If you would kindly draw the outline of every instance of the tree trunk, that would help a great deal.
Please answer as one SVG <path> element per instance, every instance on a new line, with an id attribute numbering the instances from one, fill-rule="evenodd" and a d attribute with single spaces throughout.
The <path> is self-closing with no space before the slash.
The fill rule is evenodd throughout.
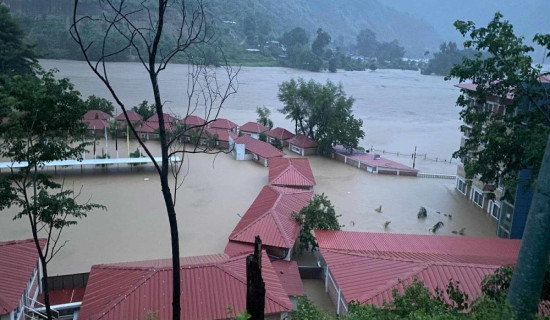
<path id="1" fill-rule="evenodd" d="M 541 294 L 543 282 L 550 255 L 550 135 L 549 137 L 537 181 L 537 185 L 527 219 L 522 242 L 517 262 L 509 290 L 508 298 L 513 310 L 517 315 L 519 319 L 531 319 L 536 315 Z"/>
<path id="2" fill-rule="evenodd" d="M 52 320 L 52 316 L 50 303 L 49 294 L 48 277 L 47 264 L 44 258 L 41 258 L 42 272 L 43 276 L 42 281 L 42 286 L 44 297 L 44 302 L 46 310 L 46 315 L 48 320 Z"/>
<path id="3" fill-rule="evenodd" d="M 262 278 L 261 271 L 261 241 L 259 236 L 256 236 L 254 254 L 248 255 L 246 260 L 247 282 L 247 292 L 246 305 L 247 311 L 250 315 L 251 320 L 264 320 L 265 300 L 265 284 Z"/>

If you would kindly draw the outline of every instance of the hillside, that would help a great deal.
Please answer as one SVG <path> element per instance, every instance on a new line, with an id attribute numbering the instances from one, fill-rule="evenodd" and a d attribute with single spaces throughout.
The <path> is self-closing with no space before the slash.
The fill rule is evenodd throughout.
<path id="1" fill-rule="evenodd" d="M 298 26 L 307 30 L 312 37 L 316 29 L 320 27 L 331 34 L 333 41 L 338 40 L 338 45 L 351 45 L 355 43 L 355 37 L 361 29 L 368 28 L 376 32 L 379 41 L 390 41 L 397 39 L 406 50 L 406 56 L 419 57 L 427 50 L 435 50 L 441 41 L 433 27 L 409 15 L 388 7 L 375 0 L 282 0 L 278 1 L 258 0 L 235 0 L 231 1 L 215 0 L 205 0 L 205 4 L 225 35 L 229 36 L 236 44 L 244 45 L 251 25 L 262 38 L 276 39 L 284 32 Z M 56 22 L 57 28 L 66 27 L 69 22 L 68 18 L 72 12 L 72 1 L 60 0 L 4 0 L 14 14 L 22 16 L 32 23 L 41 21 L 39 29 L 43 29 L 44 20 Z M 94 0 L 82 0 L 82 8 L 93 13 L 98 13 Z M 27 27 L 31 38 L 37 42 L 40 50 L 40 40 L 33 33 L 39 33 L 44 30 L 33 30 L 31 25 Z M 221 21 L 235 21 L 233 25 L 222 25 Z"/>

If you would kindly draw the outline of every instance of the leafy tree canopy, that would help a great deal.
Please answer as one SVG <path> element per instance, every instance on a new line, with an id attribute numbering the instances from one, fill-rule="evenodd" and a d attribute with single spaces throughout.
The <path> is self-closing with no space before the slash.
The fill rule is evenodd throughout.
<path id="1" fill-rule="evenodd" d="M 375 51 L 375 55 L 379 62 L 380 63 L 385 63 L 394 62 L 402 59 L 405 53 L 405 49 L 399 45 L 398 41 L 396 40 L 390 42 L 384 42 L 379 45 Z"/>
<path id="2" fill-rule="evenodd" d="M 274 128 L 273 127 L 273 122 L 270 118 L 271 111 L 267 108 L 267 107 L 263 106 L 261 107 L 257 107 L 256 112 L 258 115 L 257 122 L 270 129 Z"/>
<path id="3" fill-rule="evenodd" d="M 280 42 L 287 47 L 291 47 L 297 45 L 304 46 L 302 45 L 307 45 L 309 42 L 309 37 L 304 29 L 299 27 L 297 27 L 291 30 L 292 31 L 285 32 L 281 38 Z"/>
<path id="4" fill-rule="evenodd" d="M 456 42 L 443 42 L 439 48 L 439 52 L 434 53 L 433 57 L 422 70 L 422 74 L 428 74 L 426 75 L 434 74 L 443 76 L 447 76 L 453 66 L 461 63 L 463 58 L 466 57 L 471 59 L 474 58 L 474 51 L 470 49 L 458 49 Z"/>
<path id="5" fill-rule="evenodd" d="M 95 96 L 96 95 L 90 95 L 85 102 L 86 110 L 99 110 L 107 113 L 112 116 L 115 110 L 113 104 L 109 101 L 103 98 Z"/>
<path id="6" fill-rule="evenodd" d="M 461 128 L 468 131 L 468 138 L 465 143 L 454 155 L 463 161 L 467 179 L 479 174 L 481 182 L 494 183 L 500 180 L 507 187 L 514 188 L 517 182 L 517 173 L 524 168 L 532 168 L 532 175 L 537 177 L 542 159 L 547 137 L 550 132 L 549 122 L 550 112 L 548 85 L 540 82 L 541 66 L 533 66 L 533 61 L 529 54 L 534 48 L 523 43 L 523 38 L 515 35 L 511 24 L 503 18 L 498 12 L 487 27 L 477 28 L 473 22 L 457 21 L 455 25 L 462 35 L 471 38 L 463 43 L 465 48 L 475 50 L 474 58 L 465 58 L 462 63 L 453 67 L 447 80 L 456 78 L 461 82 L 471 81 L 478 88 L 474 91 L 464 89 L 456 102 L 462 109 L 459 115 L 469 127 Z M 506 105 L 502 111 L 483 107 L 489 100 Z M 544 46 L 544 36 L 536 36 L 534 41 Z"/>
<path id="7" fill-rule="evenodd" d="M 317 141 L 320 153 L 328 155 L 332 152 L 332 146 L 340 144 L 349 150 L 357 147 L 360 139 L 364 137 L 362 127 L 363 123 L 361 119 L 357 119 L 352 115 L 353 98 L 346 96 L 342 86 L 333 84 L 329 81 L 324 85 L 311 80 L 307 82 L 299 77 L 297 81 L 293 79 L 282 83 L 279 87 L 278 99 L 284 103 L 284 108 L 279 111 L 285 114 L 286 118 L 294 121 L 296 133 L 302 133 Z"/>
<path id="8" fill-rule="evenodd" d="M 325 47 L 329 45 L 331 41 L 331 38 L 329 34 L 321 28 L 318 28 L 316 37 L 312 44 L 312 52 L 319 56 L 324 56 L 325 48 Z"/>
<path id="9" fill-rule="evenodd" d="M 336 214 L 334 207 L 328 198 L 323 194 L 315 194 L 307 207 L 302 208 L 300 212 L 293 217 L 301 224 L 301 229 L 299 235 L 299 250 L 301 251 L 310 249 L 314 251 L 318 246 L 315 238 L 311 232 L 316 229 L 321 230 L 340 230 L 340 225 L 338 222 L 339 215 Z"/>
<path id="10" fill-rule="evenodd" d="M 24 34 L 16 20 L 10 15 L 8 7 L 6 7 L 0 0 L 0 75 L 19 73 L 31 73 L 36 62 L 36 56 L 31 46 L 23 42 Z"/>
<path id="11" fill-rule="evenodd" d="M 376 39 L 376 34 L 372 30 L 368 29 L 364 29 L 357 35 L 356 42 L 357 52 L 361 55 L 367 57 L 373 57 L 380 43 Z"/>
<path id="12" fill-rule="evenodd" d="M 154 115 L 156 111 L 155 105 L 153 104 L 149 104 L 147 100 L 143 100 L 139 105 L 132 107 L 132 111 L 136 112 L 142 116 L 144 120 L 146 120 L 150 117 Z"/>

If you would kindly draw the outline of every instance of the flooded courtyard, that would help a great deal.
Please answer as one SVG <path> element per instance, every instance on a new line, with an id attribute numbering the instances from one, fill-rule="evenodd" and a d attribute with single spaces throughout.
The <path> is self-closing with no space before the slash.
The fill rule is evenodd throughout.
<path id="1" fill-rule="evenodd" d="M 372 74 L 365 72 L 341 72 L 334 74 L 316 74 L 281 68 L 243 68 L 238 95 L 232 98 L 220 116 L 241 124 L 256 118 L 255 107 L 265 105 L 270 107 L 275 125 L 291 129 L 293 125 L 275 110 L 281 106 L 276 98 L 277 84 L 295 77 L 313 78 L 323 82 L 328 78 L 335 82 L 342 82 L 347 93 L 356 97 L 356 114 L 365 120 L 366 138 L 362 145 L 391 150 L 412 152 L 417 144 L 420 153 L 447 158 L 458 146 L 460 140 L 458 108 L 453 107 L 458 91 L 440 78 L 424 77 L 412 72 L 385 70 Z M 70 240 L 50 265 L 51 275 L 87 272 L 95 264 L 170 257 L 170 233 L 157 174 L 152 165 L 134 167 L 119 165 L 106 168 L 98 167 L 59 169 L 56 176 L 77 188 L 83 187 L 81 198 L 105 205 L 108 211 L 96 211 L 64 231 L 63 239 Z M 375 175 L 327 158 L 312 156 L 309 161 L 317 181 L 315 193 L 325 193 L 334 204 L 344 230 L 428 234 L 435 223 L 442 221 L 445 225 L 436 233 L 447 235 L 464 228 L 466 236 L 494 236 L 495 222 L 485 213 L 454 190 L 454 180 Z M 252 162 L 236 161 L 229 154 L 196 154 L 186 157 L 181 175 L 186 180 L 178 191 L 176 207 L 180 234 L 180 249 L 183 256 L 207 254 L 223 252 L 228 236 L 268 180 L 268 169 Z M 45 68 L 59 67 L 61 76 L 69 76 L 84 96 L 94 94 L 108 98 L 100 84 L 80 62 L 45 61 Z M 121 70 L 115 78 L 129 104 L 136 104 L 145 99 L 146 85 L 137 73 L 136 64 L 115 64 Z M 27 220 L 12 221 L 16 208 L 0 212 L 0 241 L 31 238 Z M 174 112 L 180 110 L 174 103 L 182 93 L 181 77 L 175 68 L 163 79 L 166 95 Z M 426 172 L 454 174 L 456 170 L 455 164 L 417 160 L 417 167 Z M 126 157 L 128 150 L 125 140 L 118 140 L 119 157 Z M 428 218 L 419 221 L 416 216 L 421 205 L 428 209 Z M 394 156 L 394 160 L 410 165 L 410 157 Z M 109 141 L 109 155 L 115 157 L 114 142 Z M 158 154 L 158 145 L 152 140 L 148 145 Z M 105 147 L 104 141 L 98 141 L 98 155 Z M 136 150 L 135 141 L 131 141 L 130 151 Z M 380 212 L 374 211 L 381 206 Z"/>

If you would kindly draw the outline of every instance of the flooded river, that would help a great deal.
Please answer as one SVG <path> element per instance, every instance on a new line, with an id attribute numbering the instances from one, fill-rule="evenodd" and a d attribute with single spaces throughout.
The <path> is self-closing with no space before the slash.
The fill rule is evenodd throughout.
<path id="1" fill-rule="evenodd" d="M 411 152 L 417 144 L 420 152 L 442 157 L 450 155 L 460 141 L 458 110 L 453 104 L 459 92 L 439 77 L 425 77 L 413 72 L 390 70 L 378 70 L 374 72 L 341 72 L 334 74 L 317 74 L 281 68 L 243 68 L 239 76 L 239 93 L 228 102 L 221 115 L 239 124 L 256 119 L 255 106 L 265 105 L 271 108 L 275 125 L 291 129 L 293 125 L 275 110 L 281 106 L 276 97 L 278 83 L 294 77 L 314 78 L 319 81 L 341 81 L 347 93 L 356 98 L 355 113 L 365 121 L 366 138 L 363 144 L 380 149 Z M 94 212 L 64 233 L 67 245 L 51 263 L 51 275 L 88 271 L 92 264 L 170 257 L 170 235 L 158 179 L 152 165 L 131 167 L 121 165 L 107 168 L 100 167 L 57 171 L 57 178 L 64 176 L 77 188 L 83 186 L 81 198 L 106 205 L 109 210 Z M 353 230 L 429 234 L 428 229 L 441 220 L 445 225 L 437 233 L 450 235 L 453 230 L 466 229 L 466 236 L 494 236 L 495 225 L 491 218 L 461 196 L 454 190 L 454 180 L 449 180 L 373 175 L 330 159 L 314 156 L 309 158 L 317 181 L 315 192 L 326 194 L 336 207 L 345 230 Z M 181 253 L 186 256 L 222 252 L 232 230 L 267 181 L 268 169 L 251 162 L 236 162 L 229 154 L 188 156 L 184 167 L 189 169 L 178 195 L 176 208 L 180 230 Z M 123 98 L 131 105 L 149 98 L 145 77 L 138 64 L 112 64 L 116 70 L 113 77 Z M 82 63 L 69 61 L 41 61 L 45 68 L 60 68 L 60 75 L 69 77 L 84 96 L 94 94 L 107 97 L 105 90 Z M 175 114 L 184 108 L 177 103 L 183 95 L 185 66 L 176 66 L 168 71 L 161 83 L 167 103 Z M 0 212 L 0 241 L 32 237 L 25 220 L 12 221 L 15 209 Z M 454 165 L 424 161 L 422 171 L 453 173 Z M 428 219 L 418 222 L 416 215 L 420 206 L 428 208 Z M 119 140 L 120 157 L 127 154 L 125 141 Z M 109 142 L 109 154 L 115 155 L 113 140 Z M 150 148 L 157 150 L 156 142 L 150 142 Z M 410 158 L 396 157 L 406 164 Z M 387 229 L 383 226 L 386 221 L 391 221 Z M 382 205 L 382 213 L 374 211 Z M 132 141 L 131 152 L 137 147 Z M 104 142 L 99 142 L 99 148 L 104 148 Z"/>

